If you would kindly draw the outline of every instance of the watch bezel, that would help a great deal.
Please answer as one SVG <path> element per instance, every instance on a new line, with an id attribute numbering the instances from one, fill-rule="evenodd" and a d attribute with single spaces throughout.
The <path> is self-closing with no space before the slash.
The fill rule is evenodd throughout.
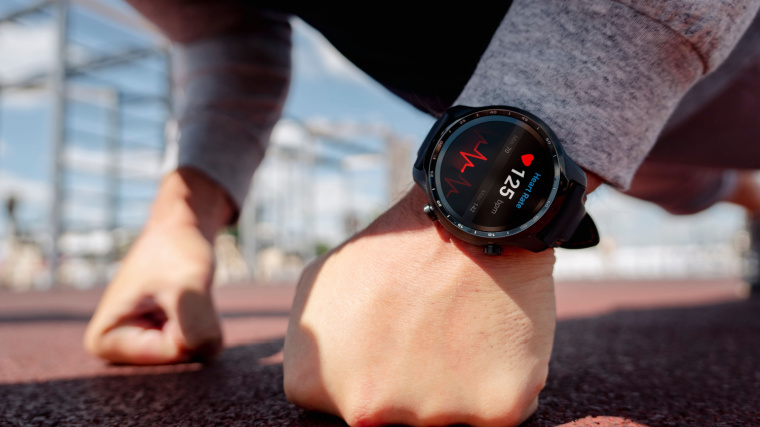
<path id="1" fill-rule="evenodd" d="M 548 211 L 555 214 L 556 210 L 550 210 L 566 180 L 563 173 L 562 152 L 556 136 L 546 124 L 536 117 L 524 111 L 502 106 L 477 109 L 454 119 L 435 138 L 435 144 L 425 171 L 427 184 L 428 195 L 439 218 L 451 225 L 454 231 L 460 231 L 471 238 L 464 240 L 472 240 L 492 243 L 496 241 L 529 234 L 536 224 L 545 222 Z M 506 116 L 523 123 L 538 134 L 540 144 L 548 150 L 553 162 L 554 173 L 551 192 L 539 211 L 528 220 L 517 226 L 510 229 L 503 227 L 479 227 L 475 224 L 468 224 L 445 203 L 445 198 L 439 194 L 436 178 L 437 162 L 441 151 L 458 129 L 477 119 L 489 118 L 494 116 Z"/>

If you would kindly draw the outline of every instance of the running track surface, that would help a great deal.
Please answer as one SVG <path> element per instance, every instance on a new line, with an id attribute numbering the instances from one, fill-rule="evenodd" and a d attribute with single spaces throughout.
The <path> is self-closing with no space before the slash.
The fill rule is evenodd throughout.
<path id="1" fill-rule="evenodd" d="M 760 425 L 760 301 L 740 298 L 741 284 L 735 281 L 557 284 L 559 321 L 548 383 L 541 396 L 539 411 L 526 422 L 525 426 L 717 426 Z M 289 286 L 236 286 L 217 289 L 217 302 L 221 310 L 227 348 L 219 360 L 210 366 L 192 364 L 158 367 L 112 366 L 86 355 L 80 346 L 83 331 L 100 295 L 100 290 L 14 294 L 0 292 L 0 426 L 11 425 L 269 425 L 324 426 L 343 425 L 340 419 L 300 410 L 287 402 L 282 391 L 281 351 L 293 289 Z"/>

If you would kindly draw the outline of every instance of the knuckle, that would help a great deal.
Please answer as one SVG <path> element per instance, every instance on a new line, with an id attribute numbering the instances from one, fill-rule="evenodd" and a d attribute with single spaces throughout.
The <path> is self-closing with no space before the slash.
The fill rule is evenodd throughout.
<path id="1" fill-rule="evenodd" d="M 356 426 L 403 425 L 425 426 L 430 425 L 448 425 L 466 422 L 470 419 L 458 410 L 454 410 L 438 401 L 428 402 L 418 407 L 413 407 L 407 402 L 402 402 L 390 399 L 379 399 L 371 401 L 366 401 L 359 405 L 354 405 L 343 411 L 344 418 L 349 425 Z"/>
<path id="2" fill-rule="evenodd" d="M 351 407 L 341 412 L 344 419 L 349 426 L 358 426 L 367 427 L 393 423 L 400 423 L 405 422 L 400 420 L 392 421 L 388 419 L 388 411 L 384 411 L 378 407 L 373 409 L 361 408 L 355 408 Z M 407 421 L 406 424 L 410 424 Z"/>
<path id="3" fill-rule="evenodd" d="M 101 343 L 102 339 L 102 331 L 98 329 L 92 324 L 90 324 L 85 332 L 83 339 L 83 346 L 86 352 L 94 356 L 99 357 L 103 357 L 104 354 Z"/>
<path id="4" fill-rule="evenodd" d="M 290 402 L 302 407 L 313 409 L 323 409 L 318 407 L 317 403 L 325 394 L 319 391 L 324 389 L 318 384 L 318 380 L 315 376 L 310 374 L 307 370 L 302 368 L 299 364 L 285 362 L 283 373 L 283 386 L 286 397 Z"/>
<path id="5" fill-rule="evenodd" d="M 91 333 L 86 333 L 83 341 L 83 345 L 86 352 L 94 356 L 100 356 L 99 346 L 98 346 L 96 337 L 93 337 Z"/>
<path id="6" fill-rule="evenodd" d="M 543 387 L 544 379 L 536 379 L 526 383 L 523 387 L 518 386 L 513 388 L 507 392 L 501 391 L 502 392 L 495 391 L 484 395 L 489 396 L 481 400 L 481 405 L 477 414 L 479 420 L 473 424 L 508 426 L 518 425 L 534 413 L 537 408 L 538 396 Z"/>
<path id="7" fill-rule="evenodd" d="M 416 400 L 425 404 L 415 405 L 392 397 L 398 393 L 380 393 L 367 388 L 354 389 L 345 399 L 339 401 L 337 412 L 349 426 L 375 426 L 391 424 L 418 425 L 448 425 L 461 423 L 479 426 L 517 426 L 528 418 L 537 409 L 537 396 L 541 389 L 543 382 L 539 382 L 528 390 L 524 389 L 505 394 L 503 387 L 499 392 L 482 394 L 480 399 L 475 399 L 468 404 L 460 400 L 458 405 L 450 396 L 438 395 Z M 297 405 L 312 409 L 326 410 L 327 408 L 314 404 L 320 400 L 320 391 L 307 386 L 303 380 L 297 376 L 291 375 L 285 378 L 285 393 L 289 400 Z"/>
<path id="8" fill-rule="evenodd" d="M 525 409 L 518 406 L 508 404 L 498 408 L 494 408 L 482 410 L 469 422 L 474 425 L 491 426 L 503 426 L 501 427 L 517 426 L 527 417 Z"/>
<path id="9" fill-rule="evenodd" d="M 365 383 L 358 387 L 355 387 L 341 407 L 341 415 L 350 426 L 376 426 L 393 424 L 410 425 L 431 425 L 436 423 L 424 422 L 421 412 L 425 409 L 414 407 L 411 403 L 397 397 L 401 395 L 402 389 L 388 385 L 370 384 Z"/>

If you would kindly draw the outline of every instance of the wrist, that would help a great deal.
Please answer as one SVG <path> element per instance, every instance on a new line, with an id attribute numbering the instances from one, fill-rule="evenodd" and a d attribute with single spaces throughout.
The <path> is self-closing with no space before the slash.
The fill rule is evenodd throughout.
<path id="1" fill-rule="evenodd" d="M 433 236 L 437 230 L 436 240 L 456 247 L 458 252 L 482 263 L 498 262 L 498 257 L 484 257 L 482 246 L 467 243 L 457 238 L 436 221 L 432 221 L 422 213 L 422 207 L 429 203 L 427 196 L 419 186 L 414 185 L 409 191 L 398 203 L 395 210 L 401 214 L 393 215 L 399 222 L 393 225 L 396 230 L 407 229 L 419 229 Z M 543 259 L 542 263 L 554 264 L 554 252 L 552 248 L 535 253 L 519 247 L 502 245 L 503 256 L 525 255 L 537 259 Z M 582 169 L 586 176 L 586 194 L 590 194 L 603 184 L 604 180 L 592 172 Z"/>
<path id="2" fill-rule="evenodd" d="M 422 234 L 431 252 L 446 246 L 446 257 L 461 257 L 468 258 L 481 268 L 490 271 L 502 269 L 508 264 L 518 262 L 526 266 L 546 265 L 553 266 L 554 262 L 554 252 L 552 248 L 537 253 L 515 246 L 504 246 L 502 256 L 493 257 L 484 255 L 482 246 L 468 243 L 454 236 L 436 221 L 431 221 L 429 217 L 423 213 L 422 209 L 429 201 L 424 191 L 415 184 L 393 209 L 397 212 L 390 217 L 395 219 L 392 226 L 396 231 L 403 230 L 413 230 Z"/>
<path id="3" fill-rule="evenodd" d="M 587 179 L 586 194 L 589 194 L 594 191 L 602 184 L 603 184 L 603 180 L 598 176 L 592 172 L 588 171 L 584 169 L 585 174 L 586 172 Z"/>
<path id="4" fill-rule="evenodd" d="M 217 232 L 231 220 L 237 208 L 223 188 L 217 184 L 203 173 L 190 168 L 180 168 L 168 174 L 163 180 L 153 205 L 146 229 L 174 227 L 193 227 L 199 230 L 209 243 L 213 240 Z"/>

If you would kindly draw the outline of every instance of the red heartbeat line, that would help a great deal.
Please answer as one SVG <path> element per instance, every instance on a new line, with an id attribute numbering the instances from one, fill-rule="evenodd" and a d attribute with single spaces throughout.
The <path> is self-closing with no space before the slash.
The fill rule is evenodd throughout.
<path id="1" fill-rule="evenodd" d="M 473 167 L 474 165 L 470 158 L 473 158 L 483 160 L 488 160 L 485 156 L 478 151 L 479 144 L 487 144 L 486 140 L 482 136 L 478 131 L 474 131 L 480 139 L 476 144 L 473 150 L 474 154 L 460 151 L 460 155 L 464 158 L 466 162 L 459 172 L 463 173 L 467 167 Z"/>
<path id="2" fill-rule="evenodd" d="M 446 197 L 447 199 L 452 192 L 457 194 L 460 192 L 454 184 L 459 184 L 463 185 L 467 187 L 471 187 L 471 185 L 467 180 L 462 177 L 461 172 L 459 176 L 461 180 L 461 181 L 454 180 L 449 178 L 444 178 L 445 181 L 450 185 L 451 189 L 447 192 Z"/>

